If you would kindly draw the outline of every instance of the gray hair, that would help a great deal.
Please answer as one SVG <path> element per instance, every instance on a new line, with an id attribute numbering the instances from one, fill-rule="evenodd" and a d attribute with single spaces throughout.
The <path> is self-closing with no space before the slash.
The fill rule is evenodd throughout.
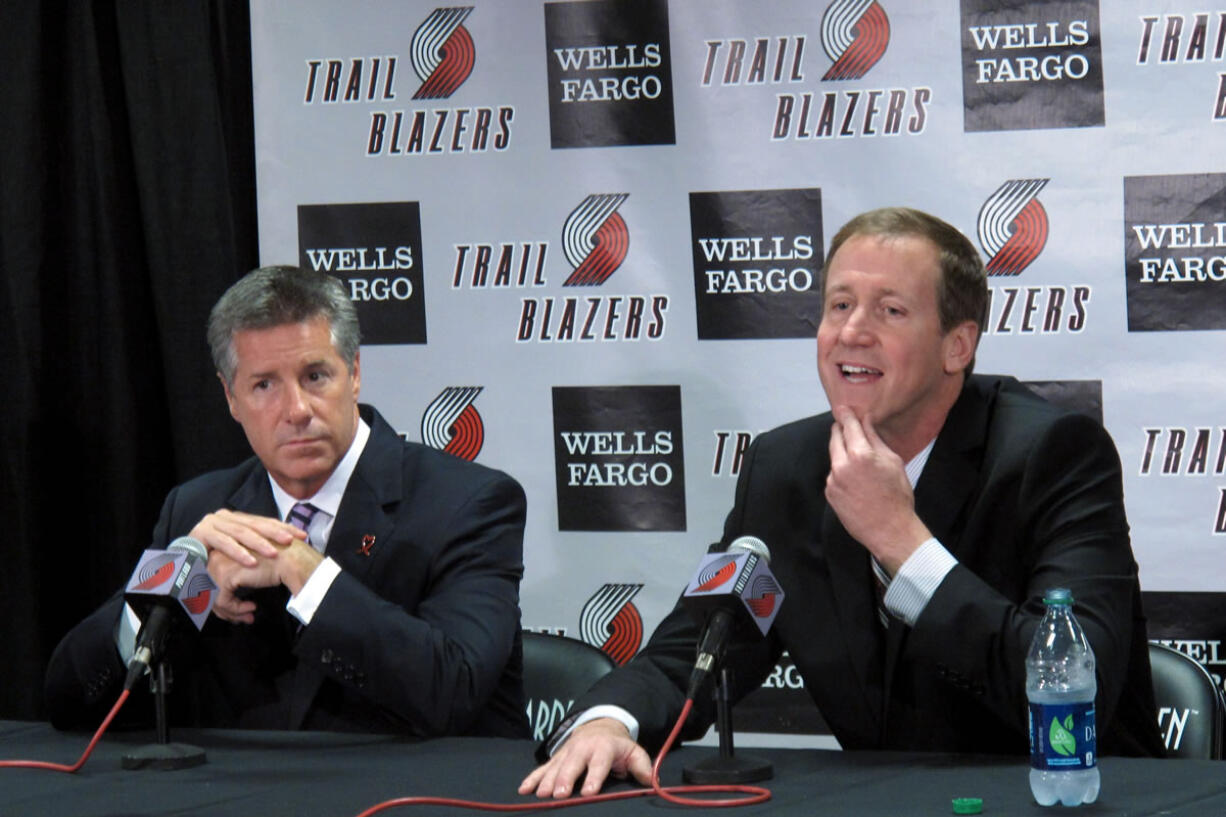
<path id="1" fill-rule="evenodd" d="M 289 266 L 268 266 L 255 269 L 230 286 L 213 307 L 208 320 L 207 336 L 214 364 L 227 386 L 232 386 L 238 362 L 233 343 L 234 334 L 239 331 L 265 329 L 287 324 L 305 322 L 321 316 L 328 319 L 333 346 L 352 374 L 360 344 L 360 332 L 356 310 L 343 284 L 337 278 L 320 272 Z"/>

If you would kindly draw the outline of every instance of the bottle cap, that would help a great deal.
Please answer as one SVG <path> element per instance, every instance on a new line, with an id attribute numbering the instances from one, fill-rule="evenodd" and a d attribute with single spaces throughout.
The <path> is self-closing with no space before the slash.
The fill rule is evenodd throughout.
<path id="1" fill-rule="evenodd" d="M 1049 588 L 1044 595 L 1044 603 L 1048 605 L 1070 605 L 1074 602 L 1071 592 L 1068 588 L 1057 587 L 1055 588 Z"/>
<path id="2" fill-rule="evenodd" d="M 954 814 L 978 814 L 982 812 L 983 802 L 981 798 L 973 797 L 961 797 L 952 799 L 952 808 Z"/>

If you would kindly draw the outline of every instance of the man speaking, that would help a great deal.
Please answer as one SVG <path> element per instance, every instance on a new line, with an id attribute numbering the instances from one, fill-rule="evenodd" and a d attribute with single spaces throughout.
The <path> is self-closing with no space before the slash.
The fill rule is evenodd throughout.
<path id="1" fill-rule="evenodd" d="M 358 316 L 340 281 L 325 274 L 289 267 L 265 267 L 249 273 L 224 293 L 209 315 L 208 339 L 230 412 L 242 427 L 255 456 L 234 468 L 205 474 L 170 491 L 153 533 L 154 548 L 186 535 L 207 547 L 209 573 L 220 588 L 212 616 L 199 634 L 186 627 L 169 640 L 166 658 L 172 671 L 171 720 L 181 725 L 386 732 L 425 736 L 471 734 L 523 737 L 529 734 L 523 702 L 519 590 L 526 502 L 518 482 L 498 472 L 401 439 L 373 408 L 357 403 L 361 384 Z M 119 594 L 72 630 L 57 647 L 46 673 L 46 702 L 52 723 L 60 727 L 96 727 L 120 691 L 139 622 Z"/>
<path id="2" fill-rule="evenodd" d="M 1043 611 L 1043 591 L 1067 586 L 1097 658 L 1099 748 L 1106 753 L 1161 755 L 1137 576 L 1123 504 L 1121 466 L 1113 443 L 1098 422 L 1044 402 L 1011 378 L 970 374 L 989 303 L 984 268 L 972 244 L 952 226 L 920 211 L 891 207 L 858 215 L 835 235 L 823 274 L 823 308 L 817 335 L 817 370 L 832 411 L 761 434 L 746 454 L 720 546 L 746 535 L 761 538 L 772 552 L 771 568 L 786 597 L 767 639 L 738 639 L 726 651 L 736 700 L 760 685 L 785 648 L 803 676 L 806 688 L 843 748 L 1028 753 L 1024 656 Z M 582 777 L 581 793 L 595 793 L 610 773 L 650 782 L 649 752 L 659 749 L 681 710 L 699 629 L 680 606 L 666 617 L 637 658 L 600 681 L 574 705 L 579 714 L 541 747 L 553 756 L 524 780 L 519 791 L 543 797 L 567 797 Z M 681 737 L 703 735 L 713 717 L 711 702 L 700 700 Z"/>

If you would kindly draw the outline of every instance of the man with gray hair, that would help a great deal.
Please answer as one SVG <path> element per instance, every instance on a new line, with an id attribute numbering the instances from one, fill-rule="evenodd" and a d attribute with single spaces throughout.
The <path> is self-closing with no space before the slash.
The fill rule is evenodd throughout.
<path id="1" fill-rule="evenodd" d="M 385 732 L 426 736 L 470 734 L 522 737 L 529 733 L 523 704 L 519 596 L 526 501 L 521 487 L 507 475 L 401 439 L 373 408 L 358 403 L 361 382 L 358 317 L 340 281 L 326 274 L 289 267 L 264 267 L 247 274 L 223 294 L 209 317 L 208 340 L 230 412 L 242 427 L 255 456 L 235 468 L 204 474 L 170 491 L 154 531 L 153 547 L 165 547 L 178 536 L 191 536 L 208 548 L 210 574 L 219 587 L 213 614 L 199 636 L 172 639 L 166 657 L 174 671 L 173 718 L 180 725 Z M 60 728 L 95 727 L 117 696 L 140 623 L 119 593 L 67 635 L 50 661 L 45 689 L 50 720 Z"/>

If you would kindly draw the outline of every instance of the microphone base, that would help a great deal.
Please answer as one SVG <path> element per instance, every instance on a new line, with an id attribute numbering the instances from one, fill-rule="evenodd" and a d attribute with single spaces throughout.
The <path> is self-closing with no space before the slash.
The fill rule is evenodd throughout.
<path id="1" fill-rule="evenodd" d="M 737 755 L 727 756 L 716 754 L 683 768 L 682 777 L 686 783 L 703 785 L 716 784 L 742 784 L 766 780 L 773 777 L 773 764 L 765 759 L 749 755 Z"/>
<path id="2" fill-rule="evenodd" d="M 175 770 L 195 767 L 206 763 L 206 755 L 204 750 L 198 747 L 180 743 L 158 743 L 141 747 L 124 755 L 121 760 L 122 768 L 129 770 L 148 768 L 160 770 Z"/>

